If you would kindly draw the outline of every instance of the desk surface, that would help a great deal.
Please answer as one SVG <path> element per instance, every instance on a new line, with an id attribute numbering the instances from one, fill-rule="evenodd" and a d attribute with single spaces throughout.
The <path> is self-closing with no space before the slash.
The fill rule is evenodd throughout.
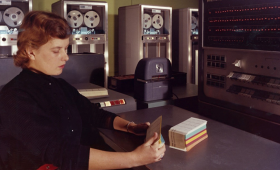
<path id="1" fill-rule="evenodd" d="M 151 122 L 161 115 L 163 116 L 162 129 L 162 134 L 166 142 L 166 152 L 162 161 L 148 165 L 144 168 L 155 170 L 181 170 L 185 169 L 206 170 L 230 170 L 234 169 L 251 170 L 263 170 L 280 169 L 280 144 L 229 126 L 177 107 L 170 105 L 166 106 L 133 111 L 122 113 L 118 115 L 124 118 L 139 123 L 149 121 Z M 188 152 L 179 151 L 175 149 L 169 148 L 168 130 L 173 126 L 191 117 L 197 117 L 208 121 L 207 124 L 208 138 L 197 145 Z M 131 151 L 144 142 L 145 138 L 122 132 L 103 129 L 100 129 L 101 134 L 108 144 L 117 151 Z"/>
<path id="2" fill-rule="evenodd" d="M 136 110 L 137 108 L 137 106 L 134 98 L 130 96 L 114 91 L 109 89 L 107 89 L 108 91 L 108 95 L 107 97 L 103 97 L 92 99 L 90 99 L 91 103 L 98 103 L 108 101 L 112 101 L 122 99 L 124 99 L 126 103 L 123 105 L 118 105 L 106 107 L 103 107 L 104 110 L 112 112 L 116 114 L 124 112 Z M 78 84 L 72 84 L 75 88 L 80 89 L 90 89 L 101 88 L 103 87 L 94 84 L 88 83 L 80 83 Z"/>

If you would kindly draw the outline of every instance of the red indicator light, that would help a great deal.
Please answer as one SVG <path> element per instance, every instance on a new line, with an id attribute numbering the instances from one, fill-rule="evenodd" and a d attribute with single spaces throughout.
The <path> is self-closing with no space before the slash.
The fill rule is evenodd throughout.
<path id="1" fill-rule="evenodd" d="M 119 98 L 120 104 L 125 104 L 125 100 L 124 99 L 120 99 Z"/>
<path id="2" fill-rule="evenodd" d="M 117 101 L 114 101 L 116 105 L 120 105 L 120 101 L 116 100 Z"/>
<path id="3" fill-rule="evenodd" d="M 110 101 L 111 105 L 111 106 L 115 105 L 114 101 Z"/>

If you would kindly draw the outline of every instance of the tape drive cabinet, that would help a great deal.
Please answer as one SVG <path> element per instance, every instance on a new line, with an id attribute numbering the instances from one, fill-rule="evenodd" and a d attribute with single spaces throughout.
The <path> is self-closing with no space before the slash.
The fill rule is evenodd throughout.
<path id="1" fill-rule="evenodd" d="M 19 29 L 20 25 L 21 25 L 24 18 L 25 14 L 32 10 L 32 0 L 1 0 L 0 3 L 0 54 L 3 55 L 10 55 L 14 53 L 17 49 L 16 45 L 17 43 L 17 36 Z"/>
<path id="2" fill-rule="evenodd" d="M 159 6 L 145 5 L 139 4 L 137 5 L 125 6 L 118 8 L 119 16 L 119 53 L 118 57 L 119 75 L 134 74 L 135 69 L 138 62 L 143 58 L 153 58 L 157 57 L 162 58 L 168 58 L 171 62 L 171 51 L 172 27 L 171 23 L 172 15 L 172 7 Z"/>
<path id="3" fill-rule="evenodd" d="M 105 62 L 104 85 L 107 86 L 107 78 L 109 73 L 109 69 L 108 62 L 109 64 L 108 47 L 108 3 L 100 1 L 83 1 L 63 0 L 58 1 L 52 4 L 52 12 L 57 14 L 65 18 L 71 28 L 72 33 L 69 39 L 70 47 L 68 50 L 68 53 L 98 53 L 104 55 Z"/>
<path id="4" fill-rule="evenodd" d="M 70 39 L 70 44 L 98 44 L 106 42 L 107 26 L 107 18 L 108 4 L 105 2 L 83 1 L 77 1 L 61 0 L 52 4 L 52 12 L 56 13 L 66 19 L 69 25 L 72 29 L 72 35 Z"/>

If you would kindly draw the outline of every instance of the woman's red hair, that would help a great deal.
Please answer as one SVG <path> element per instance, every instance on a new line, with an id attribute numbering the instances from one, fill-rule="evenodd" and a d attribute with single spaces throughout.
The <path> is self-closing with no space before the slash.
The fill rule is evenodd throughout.
<path id="1" fill-rule="evenodd" d="M 41 11 L 32 11 L 27 13 L 19 30 L 17 42 L 18 52 L 13 56 L 15 65 L 19 67 L 26 68 L 28 67 L 29 61 L 28 53 L 26 52 L 27 48 L 32 48 L 37 49 L 48 42 L 52 38 L 57 38 L 62 39 L 69 38 L 70 34 L 71 34 L 71 30 L 65 19 L 53 13 Z"/>

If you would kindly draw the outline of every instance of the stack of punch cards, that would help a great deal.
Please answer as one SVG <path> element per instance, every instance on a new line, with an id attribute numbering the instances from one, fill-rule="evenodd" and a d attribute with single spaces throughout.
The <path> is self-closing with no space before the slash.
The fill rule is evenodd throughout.
<path id="1" fill-rule="evenodd" d="M 206 125 L 207 121 L 205 120 L 200 119 L 192 117 L 172 127 L 169 131 L 169 135 L 170 147 L 184 151 L 188 151 L 198 144 L 202 141 L 205 140 L 208 136 L 206 128 Z"/>

